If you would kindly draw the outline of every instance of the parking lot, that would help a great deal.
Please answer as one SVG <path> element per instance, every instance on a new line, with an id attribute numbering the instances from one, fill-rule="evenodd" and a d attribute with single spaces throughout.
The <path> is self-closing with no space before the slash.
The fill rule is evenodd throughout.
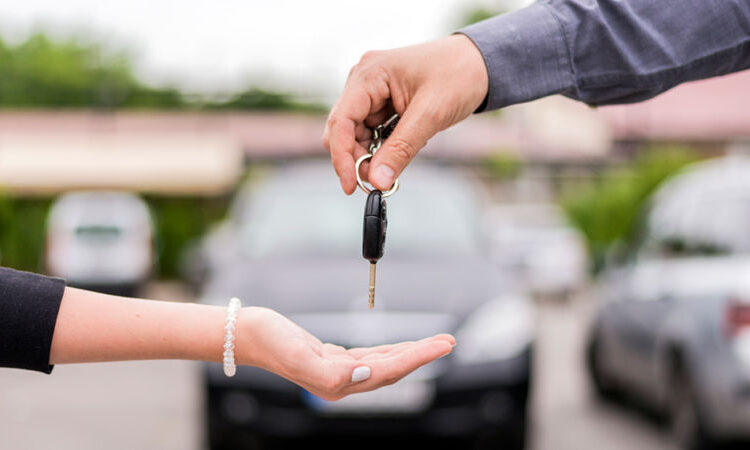
<path id="1" fill-rule="evenodd" d="M 198 364 L 179 361 L 157 361 L 57 366 L 52 376 L 14 370 L 0 369 L 0 448 L 20 450 L 50 448 L 78 450 L 107 448 L 111 450 L 126 449 L 197 450 L 203 447 L 200 377 Z M 634 409 L 604 404 L 593 398 L 583 369 L 581 350 L 593 299 L 586 293 L 566 303 L 544 302 L 539 305 L 538 315 L 539 332 L 534 373 L 532 449 L 670 449 L 668 436 L 654 423 Z M 172 285 L 152 292 L 155 297 L 176 298 L 181 295 Z"/>
<path id="2" fill-rule="evenodd" d="M 533 402 L 533 413 L 532 449 L 599 449 L 604 448 L 613 450 L 628 449 L 671 449 L 669 437 L 656 423 L 641 412 L 632 408 L 604 403 L 595 398 L 584 369 L 583 347 L 587 329 L 595 301 L 589 293 L 576 298 L 567 304 L 545 302 L 539 305 L 538 320 L 539 329 Z"/>

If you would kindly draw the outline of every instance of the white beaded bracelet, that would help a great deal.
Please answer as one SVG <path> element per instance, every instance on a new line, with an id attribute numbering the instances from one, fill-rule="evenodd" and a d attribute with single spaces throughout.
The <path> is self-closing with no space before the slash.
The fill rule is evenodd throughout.
<path id="1" fill-rule="evenodd" d="M 235 375 L 236 371 L 234 352 L 235 344 L 234 346 L 235 337 L 234 333 L 236 329 L 236 322 L 238 314 L 241 308 L 241 301 L 236 297 L 231 299 L 228 306 L 224 330 L 225 330 L 223 361 L 223 369 L 226 376 L 231 377 Z"/>

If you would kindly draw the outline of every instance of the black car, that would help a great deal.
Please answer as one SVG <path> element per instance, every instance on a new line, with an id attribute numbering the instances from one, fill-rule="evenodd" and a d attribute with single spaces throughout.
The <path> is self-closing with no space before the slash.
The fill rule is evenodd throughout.
<path id="1" fill-rule="evenodd" d="M 320 399 L 287 380 L 254 367 L 240 367 L 235 378 L 224 377 L 220 364 L 206 364 L 207 432 L 211 448 L 236 448 L 268 438 L 303 438 L 347 435 L 467 438 L 477 443 L 505 444 L 506 448 L 523 448 L 525 442 L 534 322 L 532 306 L 526 295 L 514 289 L 515 284 L 492 265 L 480 223 L 481 205 L 479 193 L 457 170 L 427 166 L 412 166 L 401 180 L 401 190 L 387 199 L 388 229 L 384 256 L 378 264 L 375 310 L 367 309 L 369 263 L 361 257 L 362 220 L 365 198 L 360 191 L 349 198 L 342 194 L 328 164 L 298 163 L 283 168 L 239 194 L 230 219 L 205 240 L 202 250 L 207 272 L 201 298 L 203 302 L 223 305 L 232 296 L 240 297 L 244 304 L 270 307 L 287 316 L 323 340 L 348 347 L 414 340 L 441 332 L 455 333 L 458 343 L 452 354 L 424 367 L 392 386 L 330 402 Z"/>

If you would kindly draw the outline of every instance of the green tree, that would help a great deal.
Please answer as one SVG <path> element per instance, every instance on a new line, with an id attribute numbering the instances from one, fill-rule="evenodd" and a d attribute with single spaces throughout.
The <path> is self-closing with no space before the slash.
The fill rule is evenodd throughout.
<path id="1" fill-rule="evenodd" d="M 23 270 L 38 271 L 43 271 L 42 256 L 45 239 L 44 231 L 47 212 L 51 203 L 50 199 L 40 199 L 32 198 L 24 199 L 7 197 L 0 192 L 0 262 L 3 266 L 12 267 Z"/>
<path id="2" fill-rule="evenodd" d="M 233 96 L 229 100 L 222 102 L 215 102 L 207 104 L 206 107 L 213 109 L 252 110 L 277 111 L 290 111 L 322 113 L 327 111 L 327 107 L 319 104 L 303 102 L 296 99 L 291 95 L 286 93 L 266 90 L 255 87 L 251 87 Z"/>
<path id="3" fill-rule="evenodd" d="M 638 240 L 638 224 L 644 213 L 645 206 L 649 197 L 665 180 L 679 171 L 686 165 L 699 159 L 699 155 L 689 149 L 681 147 L 652 147 L 643 150 L 633 162 L 625 166 L 608 169 L 595 179 L 578 184 L 565 187 L 562 199 L 563 206 L 572 223 L 582 231 L 586 238 L 594 272 L 602 268 L 606 252 L 613 243 L 619 242 L 627 246 L 633 246 Z"/>
<path id="4" fill-rule="evenodd" d="M 35 33 L 16 46 L 9 46 L 0 40 L 0 107 L 28 108 L 33 107 L 100 107 L 104 108 L 129 107 L 176 107 L 184 105 L 181 94 L 173 89 L 157 89 L 146 86 L 135 79 L 129 59 L 126 54 L 109 52 L 96 44 L 82 43 L 74 39 L 55 42 L 42 33 Z"/>
<path id="5" fill-rule="evenodd" d="M 129 55 L 123 52 L 114 52 L 94 43 L 86 43 L 75 39 L 53 40 L 43 33 L 36 33 L 14 46 L 9 45 L 0 38 L 0 108 L 192 108 L 197 109 L 299 111 L 304 112 L 325 112 L 327 108 L 323 105 L 301 101 L 289 94 L 252 87 L 231 96 L 225 101 L 190 100 L 177 88 L 157 88 L 146 85 L 135 77 Z"/>
<path id="6" fill-rule="evenodd" d="M 461 26 L 465 26 L 482 21 L 503 13 L 507 11 L 500 9 L 491 9 L 483 7 L 478 7 L 467 10 L 464 14 L 461 22 Z"/>

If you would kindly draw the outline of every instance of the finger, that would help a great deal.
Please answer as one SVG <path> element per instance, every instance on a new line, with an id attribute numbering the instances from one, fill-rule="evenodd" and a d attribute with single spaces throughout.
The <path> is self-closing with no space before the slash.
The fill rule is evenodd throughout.
<path id="1" fill-rule="evenodd" d="M 344 347 L 339 345 L 328 343 L 324 343 L 321 347 L 323 354 L 327 356 L 327 355 L 334 354 L 336 355 L 341 354 L 346 354 L 348 350 Z"/>
<path id="2" fill-rule="evenodd" d="M 415 98 L 405 111 L 390 137 L 385 141 L 382 147 L 373 158 L 371 166 L 373 170 L 369 175 L 373 185 L 380 190 L 386 190 L 391 188 L 395 180 L 403 170 L 430 138 L 440 130 L 440 125 L 432 118 L 437 116 L 432 112 L 433 107 L 429 96 L 423 94 Z"/>
<path id="3" fill-rule="evenodd" d="M 332 110 L 327 122 L 325 135 L 332 161 L 345 193 L 350 194 L 354 191 L 356 184 L 354 169 L 354 155 L 357 145 L 357 125 L 363 123 L 365 118 L 370 114 L 373 103 L 371 97 L 361 83 L 354 81 L 348 84 L 339 101 Z"/>
<path id="4" fill-rule="evenodd" d="M 367 159 L 361 163 L 359 169 L 360 177 L 364 182 L 369 182 L 369 177 L 368 177 L 371 159 Z M 355 152 L 354 157 L 355 161 L 365 154 L 369 153 L 363 145 L 359 145 Z"/>
<path id="5" fill-rule="evenodd" d="M 436 340 L 431 341 L 420 341 L 412 344 L 387 357 L 367 362 L 373 371 L 373 383 L 381 383 L 380 385 L 390 384 L 425 364 L 450 353 L 454 347 L 446 341 Z"/>
<path id="6" fill-rule="evenodd" d="M 372 353 L 364 355 L 359 360 L 363 362 L 368 362 L 386 358 L 392 358 L 406 351 L 409 351 L 416 346 L 427 344 L 434 342 L 447 342 L 452 348 L 455 344 L 455 342 L 451 342 L 447 340 L 434 337 L 426 338 L 416 342 L 407 342 L 396 345 L 391 349 L 385 352 L 376 353 Z"/>
<path id="7" fill-rule="evenodd" d="M 358 359 L 361 359 L 366 357 L 377 356 L 381 357 L 386 356 L 392 356 L 400 351 L 416 344 L 438 341 L 448 342 L 451 346 L 455 346 L 455 338 L 449 334 L 441 334 L 429 337 L 413 343 L 412 341 L 393 344 L 388 344 L 372 347 L 364 347 L 354 348 L 347 350 L 347 353 Z"/>
<path id="8" fill-rule="evenodd" d="M 369 378 L 371 374 L 371 369 L 368 364 L 363 364 L 356 360 L 350 358 L 342 359 L 336 359 L 318 358 L 317 362 L 309 365 L 308 376 L 298 380 L 292 380 L 314 394 L 327 400 L 336 400 L 343 397 L 342 391 L 350 385 L 363 382 Z"/>
<path id="9" fill-rule="evenodd" d="M 355 137 L 358 142 L 362 142 L 371 140 L 372 136 L 372 130 L 368 127 L 362 122 L 360 122 L 355 125 Z"/>
<path id="10" fill-rule="evenodd" d="M 373 361 L 384 360 L 382 359 L 391 358 L 397 356 L 401 353 L 407 351 L 416 344 L 412 342 L 413 343 L 408 343 L 401 347 L 395 348 L 385 353 L 374 353 L 363 356 L 360 361 L 364 363 L 369 363 Z"/>
<path id="11" fill-rule="evenodd" d="M 353 193 L 356 185 L 356 180 L 354 174 L 354 169 L 355 161 L 353 155 L 357 145 L 355 131 L 355 122 L 350 119 L 336 116 L 332 116 L 328 121 L 327 130 L 327 135 L 329 146 L 329 150 L 334 168 L 340 180 L 342 188 L 347 195 Z"/>
<path id="12" fill-rule="evenodd" d="M 390 352 L 395 349 L 402 348 L 405 346 L 414 344 L 411 342 L 401 342 L 403 343 L 381 345 L 374 347 L 362 347 L 349 349 L 347 352 L 353 357 L 357 359 L 360 359 L 366 356 L 375 354 L 376 355 L 382 355 Z"/>
<path id="13" fill-rule="evenodd" d="M 372 142 L 372 139 L 366 139 L 364 140 L 357 140 L 357 144 L 363 148 L 364 149 L 369 149 L 370 146 Z M 355 149 L 355 162 L 356 160 L 356 156 L 357 152 Z"/>
<path id="14" fill-rule="evenodd" d="M 366 118 L 364 122 L 366 126 L 370 128 L 374 128 L 381 124 L 385 122 L 396 113 L 395 110 L 389 101 L 385 106 L 376 112 L 371 114 Z"/>
<path id="15" fill-rule="evenodd" d="M 456 340 L 454 336 L 450 334 L 445 333 L 441 333 L 432 337 L 431 339 L 438 340 L 442 340 L 447 342 L 454 346 L 456 345 Z"/>
<path id="16" fill-rule="evenodd" d="M 355 179 L 353 171 L 354 163 L 353 157 L 355 145 L 356 133 L 355 128 L 357 124 L 364 123 L 365 118 L 374 112 L 382 109 L 390 97 L 390 90 L 384 71 L 367 64 L 361 64 L 352 69 L 342 94 L 329 116 L 324 135 L 324 142 L 331 154 L 331 158 L 344 190 L 348 194 L 354 191 L 355 185 Z"/>
<path id="17" fill-rule="evenodd" d="M 308 368 L 311 379 L 294 381 L 318 396 L 328 400 L 336 400 L 352 393 L 372 390 L 390 384 L 394 383 L 423 365 L 428 363 L 451 352 L 453 347 L 446 335 L 441 335 L 415 342 L 406 342 L 397 344 L 374 347 L 366 350 L 377 350 L 385 353 L 380 358 L 366 362 L 359 360 L 338 358 L 334 359 L 318 358 Z"/>
<path id="18" fill-rule="evenodd" d="M 327 399 L 335 399 L 341 395 L 340 391 L 353 384 L 360 383 L 370 378 L 371 372 L 371 363 L 355 359 L 351 355 L 344 357 L 338 351 L 338 346 L 324 343 L 323 347 L 331 350 L 331 354 L 325 354 L 313 361 L 307 363 L 309 379 L 296 381 L 300 384 L 310 388 L 315 394 Z M 396 351 L 401 351 L 421 345 L 430 344 L 427 340 L 416 342 L 404 342 L 397 344 L 377 346 L 380 363 L 385 360 L 389 361 L 393 359 Z M 360 349 L 366 352 L 376 348 Z M 370 352 L 371 356 L 376 354 Z"/>
<path id="19" fill-rule="evenodd" d="M 366 366 L 370 368 L 370 375 L 366 380 L 356 383 L 351 383 L 340 391 L 337 395 L 348 395 L 352 393 L 367 391 L 395 383 L 418 368 L 424 365 L 450 353 L 454 347 L 447 342 L 438 340 L 422 343 L 415 343 L 408 349 L 394 356 L 375 361 L 368 362 Z"/>

